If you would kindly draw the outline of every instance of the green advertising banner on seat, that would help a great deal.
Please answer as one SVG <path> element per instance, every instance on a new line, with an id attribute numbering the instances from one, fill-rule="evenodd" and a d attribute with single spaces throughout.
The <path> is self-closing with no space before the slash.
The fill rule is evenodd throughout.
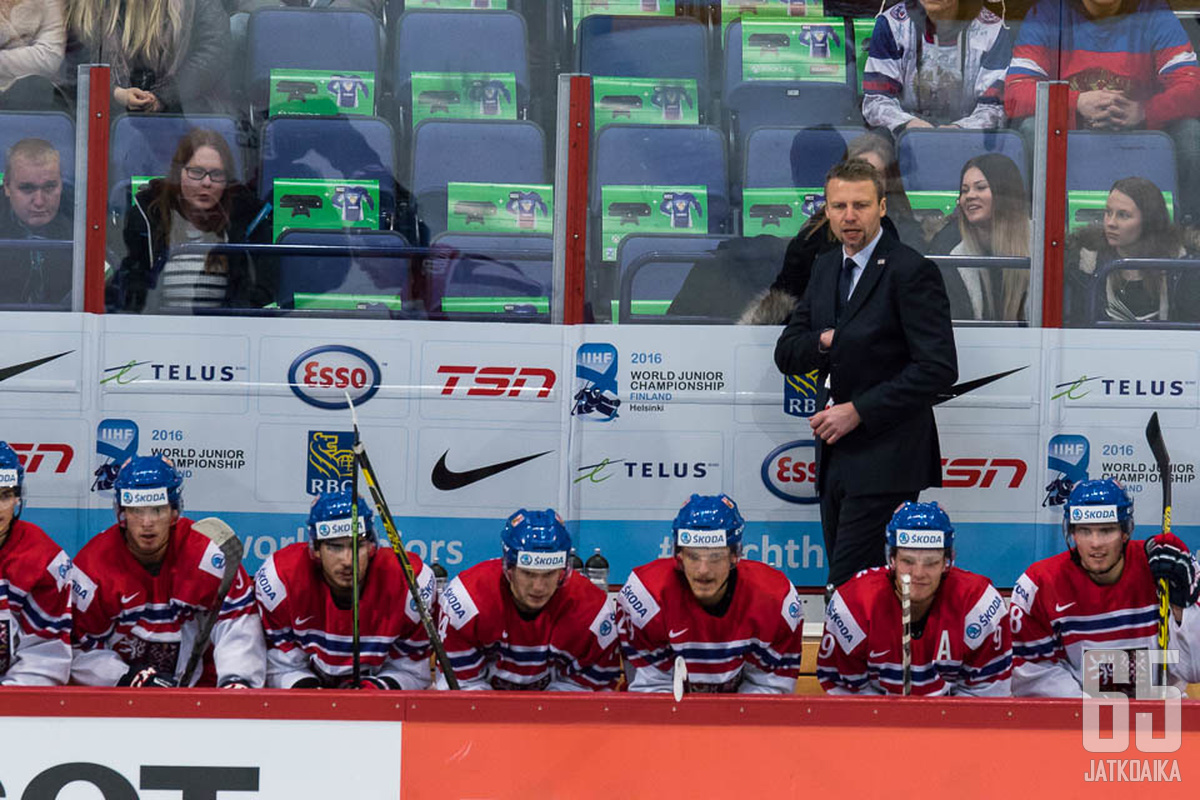
<path id="1" fill-rule="evenodd" d="M 291 229 L 343 230 L 349 228 L 377 230 L 379 226 L 379 185 L 377 180 L 277 179 L 273 183 L 274 237 L 276 242 L 284 231 Z"/>
<path id="2" fill-rule="evenodd" d="M 471 9 L 478 10 L 499 9 L 503 10 L 508 8 L 507 0 L 407 0 L 405 6 L 408 10 L 420 8 L 451 9 Z"/>
<path id="3" fill-rule="evenodd" d="M 824 17 L 823 0 L 722 0 L 721 7 L 722 35 L 730 23 L 740 18 L 743 22 L 755 20 L 775 20 L 802 17 Z"/>
<path id="4" fill-rule="evenodd" d="M 743 190 L 743 235 L 749 237 L 766 234 L 784 238 L 793 238 L 807 221 L 825 205 L 824 187 L 797 188 L 793 187 L 774 188 L 748 188 Z"/>
<path id="5" fill-rule="evenodd" d="M 875 18 L 854 18 L 852 22 L 854 32 L 855 44 L 856 77 L 857 87 L 860 96 L 863 92 L 862 85 L 864 72 L 869 53 L 870 41 L 875 25 Z"/>
<path id="6" fill-rule="evenodd" d="M 946 218 L 953 214 L 957 204 L 959 195 L 958 191 L 931 190 L 927 191 L 911 191 L 905 192 L 912 208 L 915 219 L 928 229 L 939 229 Z"/>
<path id="7" fill-rule="evenodd" d="M 1105 190 L 1069 190 L 1067 194 L 1068 232 L 1093 224 L 1102 224 L 1109 191 Z M 1170 219 L 1174 221 L 1173 193 L 1169 191 L 1162 191 Z"/>
<path id="8" fill-rule="evenodd" d="M 347 115 L 374 115 L 376 92 L 374 72 L 314 70 L 272 69 L 270 73 L 268 115 L 317 115 L 324 116 Z"/>
<path id="9" fill-rule="evenodd" d="M 618 245 L 627 235 L 652 233 L 689 234 L 708 234 L 708 207 L 706 186 L 622 186 L 602 186 L 601 191 L 603 214 L 601 226 L 603 253 L 603 261 L 616 261 Z"/>
<path id="10" fill-rule="evenodd" d="M 594 77 L 593 82 L 595 126 L 597 130 L 611 123 L 664 124 L 699 124 L 699 101 L 696 81 L 692 79 Z"/>
<path id="11" fill-rule="evenodd" d="M 452 182 L 447 185 L 447 230 L 457 232 L 516 233 L 553 233 L 553 186 L 537 184 L 503 184 Z"/>
<path id="12" fill-rule="evenodd" d="M 585 17 L 597 14 L 629 16 L 675 16 L 675 0 L 576 0 L 573 4 L 573 16 L 572 31 L 577 32 L 580 21 Z"/>
<path id="13" fill-rule="evenodd" d="M 514 73 L 446 73 L 414 72 L 411 76 L 412 106 L 412 121 L 414 126 L 425 119 L 443 118 L 449 119 L 517 120 L 517 88 Z"/>
<path id="14" fill-rule="evenodd" d="M 743 21 L 742 30 L 743 80 L 790 80 L 846 82 L 844 24 L 841 18 L 821 17 L 804 18 L 787 21 Z"/>
<path id="15" fill-rule="evenodd" d="M 131 199 L 136 200 L 137 195 L 145 185 L 154 180 L 165 176 L 131 176 Z M 0 180 L 2 180 L 2 174 L 0 174 Z"/>

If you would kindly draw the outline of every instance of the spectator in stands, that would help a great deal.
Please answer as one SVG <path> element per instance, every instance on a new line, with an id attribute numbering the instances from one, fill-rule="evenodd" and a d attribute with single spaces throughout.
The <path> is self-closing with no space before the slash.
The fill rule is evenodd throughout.
<path id="1" fill-rule="evenodd" d="M 64 192 L 59 154 L 50 143 L 40 139 L 28 138 L 15 143 L 8 151 L 4 166 L 3 195 L 0 199 L 0 239 L 43 240 L 72 240 L 73 230 L 70 199 L 63 203 Z M 31 249 L 11 251 L 3 260 L 3 267 L 9 274 L 0 284 L 0 303 L 64 304 L 69 301 L 72 285 L 72 249 Z"/>
<path id="2" fill-rule="evenodd" d="M 303 8 L 314 7 L 330 7 L 335 9 L 350 10 L 356 9 L 366 11 L 382 20 L 384 0 L 232 0 L 233 13 L 242 12 L 250 12 L 262 8 L 299 7 Z M 419 7 L 421 3 L 411 3 L 415 7 Z"/>
<path id="3" fill-rule="evenodd" d="M 1001 18 L 982 6 L 984 0 L 904 0 L 877 17 L 863 79 L 863 117 L 871 127 L 886 127 L 895 135 L 906 129 L 940 127 L 982 129 L 1004 126 L 1004 77 L 1011 55 L 1011 38 Z"/>
<path id="4" fill-rule="evenodd" d="M 739 324 L 784 324 L 807 285 L 813 262 L 818 255 L 841 245 L 833 235 L 823 208 L 808 220 L 789 244 L 782 267 L 772 286 L 749 305 L 739 320 Z M 919 249 L 925 246 L 925 238 L 913 215 L 902 181 L 892 145 L 885 137 L 867 132 L 851 141 L 842 160 L 862 159 L 874 166 L 884 178 L 887 211 L 882 221 L 883 227 L 902 241 Z M 794 171 L 806 156 L 797 138 L 791 154 Z M 797 186 L 800 178 L 793 178 Z"/>
<path id="5" fill-rule="evenodd" d="M 1200 193 L 1200 122 L 1195 118 L 1200 110 L 1200 65 L 1185 31 L 1163 0 L 1044 0 L 1033 8 L 1023 23 L 1006 80 L 1006 106 L 1009 117 L 1020 121 L 1025 138 L 1032 139 L 1036 81 L 1061 80 L 1070 82 L 1070 126 L 1103 132 L 1145 128 L 1165 130 L 1174 141 L 1182 186 L 1187 188 L 1180 199 L 1182 212 L 1196 222 Z"/>
<path id="6" fill-rule="evenodd" d="M 65 99 L 53 80 L 58 76 L 65 49 L 65 33 L 62 0 L 0 0 L 0 108 L 8 110 L 66 110 Z"/>
<path id="7" fill-rule="evenodd" d="M 1075 232 L 1068 238 L 1068 298 L 1073 322 L 1084 324 L 1092 321 L 1087 314 L 1095 273 L 1102 266 L 1120 258 L 1148 258 L 1173 259 L 1187 256 L 1183 234 L 1170 220 L 1163 193 L 1152 181 L 1138 177 L 1127 177 L 1115 182 L 1108 196 L 1102 225 L 1093 225 Z M 1104 288 L 1102 318 L 1123 321 L 1194 319 L 1195 289 L 1176 280 L 1166 271 L 1121 269 L 1109 272 Z"/>
<path id="8" fill-rule="evenodd" d="M 1019 168 L 1010 158 L 998 153 L 988 153 L 968 160 L 961 171 L 958 209 L 930 245 L 929 252 L 954 256 L 1004 256 L 1028 258 L 1031 227 L 1027 194 Z M 987 270 L 971 268 L 958 268 L 969 295 L 972 318 L 990 320 L 1024 320 L 1030 271 L 1019 269 Z"/>
<path id="9" fill-rule="evenodd" d="M 125 218 L 124 236 L 127 253 L 118 270 L 109 302 L 125 312 L 188 311 L 203 308 L 232 307 L 260 307 L 274 299 L 270 265 L 238 254 L 183 254 L 171 251 L 174 244 L 215 245 L 225 243 L 270 243 L 269 206 L 261 204 L 246 187 L 234 180 L 232 152 L 222 135 L 209 129 L 194 129 L 181 139 L 165 179 L 155 179 L 140 190 Z"/>
<path id="10" fill-rule="evenodd" d="M 145 0 L 135 3 L 106 0 L 68 0 L 67 82 L 74 83 L 77 64 L 98 61 L 112 65 L 113 106 L 132 112 L 221 112 L 227 110 L 229 66 L 233 60 L 228 16 L 220 0 Z M 136 13 L 125 13 L 131 7 Z"/>

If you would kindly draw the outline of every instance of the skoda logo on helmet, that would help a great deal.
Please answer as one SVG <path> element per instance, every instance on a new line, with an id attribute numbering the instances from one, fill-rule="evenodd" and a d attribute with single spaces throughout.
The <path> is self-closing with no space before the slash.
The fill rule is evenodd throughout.
<path id="1" fill-rule="evenodd" d="M 532 557 L 527 553 L 525 553 L 520 556 L 519 562 L 521 565 L 526 566 L 532 563 Z"/>
<path id="2" fill-rule="evenodd" d="M 682 545 L 687 545 L 691 542 L 691 537 L 690 533 L 686 531 L 682 531 L 679 535 L 679 543 Z"/>
<path id="3" fill-rule="evenodd" d="M 897 542 L 899 546 L 903 546 L 908 544 L 909 538 L 907 531 L 900 531 L 897 535 Z"/>

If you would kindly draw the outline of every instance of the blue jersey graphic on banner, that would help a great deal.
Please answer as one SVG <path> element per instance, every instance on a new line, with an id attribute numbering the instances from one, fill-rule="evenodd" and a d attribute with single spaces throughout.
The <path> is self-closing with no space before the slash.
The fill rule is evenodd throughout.
<path id="1" fill-rule="evenodd" d="M 1048 466 L 1050 471 L 1059 473 L 1046 487 L 1047 494 L 1043 502 L 1043 506 L 1056 506 L 1065 503 L 1074 485 L 1088 477 L 1089 454 L 1089 442 L 1084 436 L 1061 434 L 1051 438 L 1048 447 Z"/>
<path id="2" fill-rule="evenodd" d="M 91 491 L 107 491 L 111 489 L 121 466 L 126 460 L 137 454 L 139 435 L 138 426 L 132 420 L 122 419 L 106 419 L 101 421 L 97 428 L 96 453 L 106 459 L 95 471 Z"/>
<path id="3" fill-rule="evenodd" d="M 590 417 L 602 422 L 608 422 L 618 417 L 619 398 L 617 377 L 618 355 L 615 346 L 605 343 L 588 343 L 580 346 L 577 351 L 576 382 L 572 415 Z"/>
<path id="4" fill-rule="evenodd" d="M 347 488 L 352 477 L 353 449 L 353 433 L 346 431 L 308 431 L 306 493 L 313 495 L 343 491 Z"/>

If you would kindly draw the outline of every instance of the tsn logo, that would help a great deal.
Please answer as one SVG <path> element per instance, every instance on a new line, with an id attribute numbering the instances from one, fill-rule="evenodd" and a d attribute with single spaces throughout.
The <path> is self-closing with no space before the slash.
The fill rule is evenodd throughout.
<path id="1" fill-rule="evenodd" d="M 1020 487 L 1028 470 L 1027 464 L 1024 460 L 1012 458 L 943 458 L 941 462 L 943 469 L 943 488 L 990 488 L 1002 471 L 1007 479 L 1007 488 L 1015 489 Z"/>
<path id="2" fill-rule="evenodd" d="M 548 397 L 557 380 L 557 375 L 553 370 L 545 368 L 488 366 L 488 367 L 444 365 L 438 367 L 437 374 L 446 376 L 440 395 L 452 395 L 464 393 L 469 397 L 506 397 L 532 396 L 539 399 Z M 469 378 L 467 382 L 459 383 Z"/>
<path id="3" fill-rule="evenodd" d="M 9 444 L 17 454 L 22 465 L 28 473 L 35 473 L 39 471 L 47 454 L 57 458 L 53 472 L 57 474 L 66 473 L 74 458 L 74 450 L 69 444 L 61 443 L 14 443 Z"/>

